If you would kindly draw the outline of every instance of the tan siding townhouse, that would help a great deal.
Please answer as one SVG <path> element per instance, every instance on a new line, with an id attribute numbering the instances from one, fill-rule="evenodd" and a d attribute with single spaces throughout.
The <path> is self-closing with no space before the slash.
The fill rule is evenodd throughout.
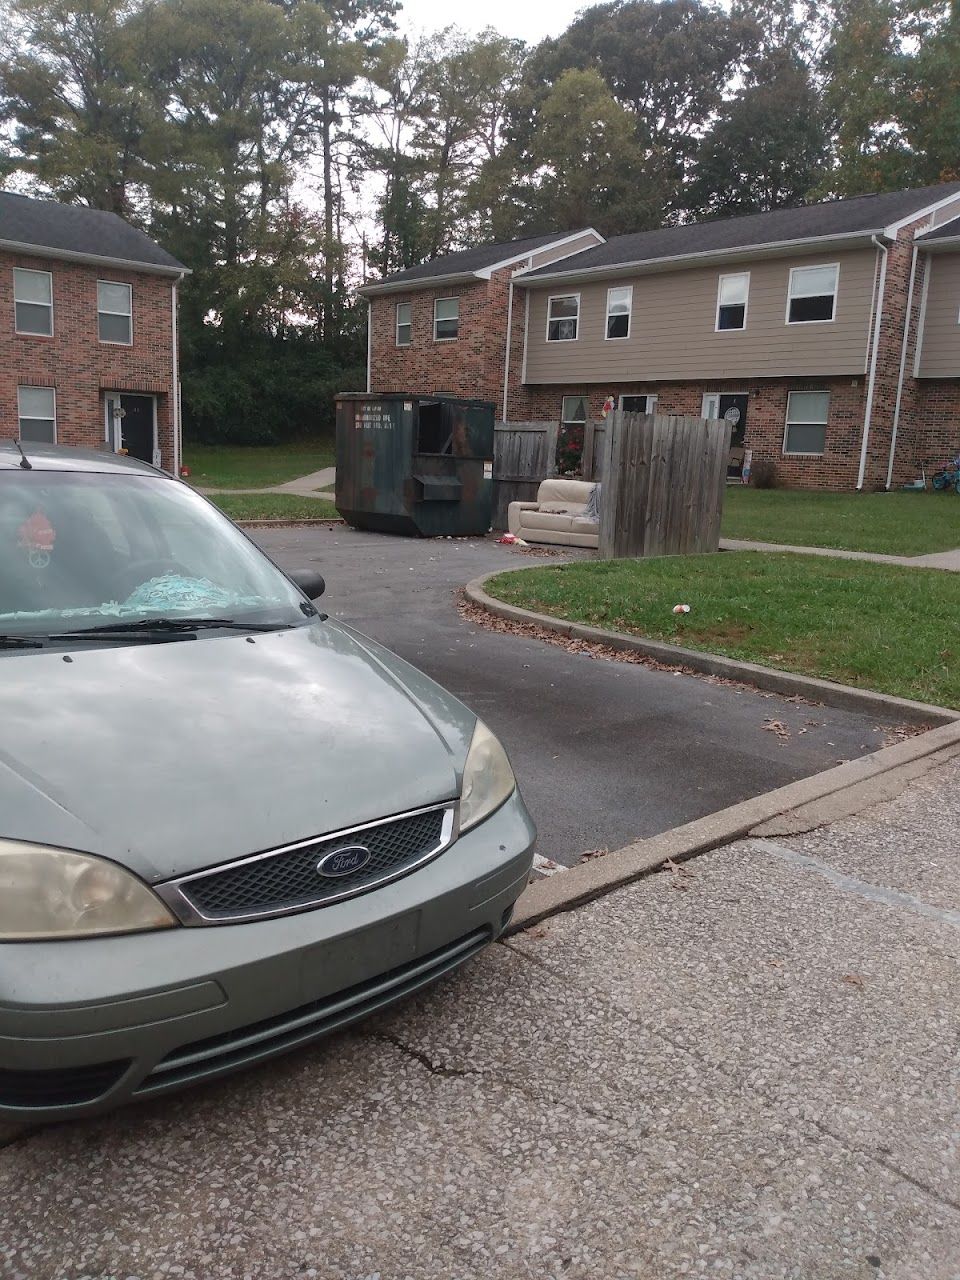
<path id="1" fill-rule="evenodd" d="M 455 254 L 364 287 L 371 306 L 370 389 L 472 395 L 496 401 L 499 415 L 510 420 L 553 420 L 572 425 L 597 417 L 610 396 L 626 409 L 729 417 L 734 424 L 733 471 L 741 464 L 744 450 L 774 461 L 781 482 L 805 487 L 877 489 L 914 478 L 923 460 L 960 452 L 960 182 L 638 233 L 605 240 L 588 230 L 537 246 L 525 241 Z M 443 329 L 443 296 L 460 292 L 463 330 Z M 409 354 L 398 359 L 400 316 L 411 318 Z M 469 254 L 482 254 L 486 267 L 470 265 Z"/>

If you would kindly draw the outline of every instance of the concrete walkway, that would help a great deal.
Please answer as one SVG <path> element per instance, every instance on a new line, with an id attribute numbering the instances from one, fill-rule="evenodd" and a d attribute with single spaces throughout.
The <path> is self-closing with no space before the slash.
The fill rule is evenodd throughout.
<path id="1" fill-rule="evenodd" d="M 782 552 L 897 565 L 916 568 L 931 568 L 960 573 L 960 548 L 953 550 L 910 557 L 829 548 L 783 544 L 768 542 L 721 538 L 720 549 L 731 551 Z"/>
<path id="2" fill-rule="evenodd" d="M 701 1280 L 955 1280 L 960 1252 L 960 915 L 960 761 L 954 758 L 851 818 L 786 824 L 668 869 L 493 946 L 457 976 L 359 1029 L 223 1082 L 97 1120 L 23 1134 L 0 1152 L 0 1274 L 13 1280 L 145 1277 L 359 1280 Z"/>
<path id="3" fill-rule="evenodd" d="M 251 488 L 214 488 L 202 487 L 197 490 L 204 494 L 286 494 L 312 498 L 330 499 L 336 475 L 335 467 L 327 467 L 274 486 Z"/>

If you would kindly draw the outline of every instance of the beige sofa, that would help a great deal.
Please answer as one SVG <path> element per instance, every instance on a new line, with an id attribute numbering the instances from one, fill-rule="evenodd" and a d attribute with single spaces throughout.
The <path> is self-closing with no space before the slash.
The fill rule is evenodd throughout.
<path id="1" fill-rule="evenodd" d="M 508 508 L 508 526 L 511 533 L 525 541 L 597 548 L 599 540 L 599 527 L 597 522 L 585 518 L 586 505 L 593 487 L 592 482 L 556 478 L 544 480 L 539 486 L 537 502 L 512 502 Z"/>

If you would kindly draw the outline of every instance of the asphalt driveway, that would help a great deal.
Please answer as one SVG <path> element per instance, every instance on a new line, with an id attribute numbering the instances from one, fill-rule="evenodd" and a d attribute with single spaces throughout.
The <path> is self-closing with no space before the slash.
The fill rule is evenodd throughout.
<path id="1" fill-rule="evenodd" d="M 457 611 L 457 592 L 468 580 L 491 570 L 545 562 L 487 540 L 419 540 L 358 532 L 341 526 L 254 530 L 255 539 L 283 568 L 318 567 L 328 581 L 324 608 L 383 643 L 447 687 L 475 709 L 506 744 L 540 833 L 539 852 L 569 865 L 587 850 L 620 847 L 883 746 L 885 730 L 874 717 L 795 702 L 780 697 L 626 663 L 599 660 L 524 637 L 499 633 L 463 621 Z"/>

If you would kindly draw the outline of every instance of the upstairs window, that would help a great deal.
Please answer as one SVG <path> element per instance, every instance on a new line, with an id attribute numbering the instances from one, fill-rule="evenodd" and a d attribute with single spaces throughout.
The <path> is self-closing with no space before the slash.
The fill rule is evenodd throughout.
<path id="1" fill-rule="evenodd" d="M 14 268 L 15 329 L 17 333 L 33 335 L 52 336 L 53 326 L 52 273 L 44 271 Z"/>
<path id="2" fill-rule="evenodd" d="M 824 451 L 830 399 L 828 391 L 793 391 L 788 394 L 786 422 L 783 450 L 785 454 L 823 455 Z"/>
<path id="3" fill-rule="evenodd" d="M 434 301 L 434 341 L 451 340 L 458 338 L 459 324 L 459 298 L 439 298 Z"/>
<path id="4" fill-rule="evenodd" d="M 632 305 L 632 286 L 610 288 L 607 292 L 606 327 L 606 339 L 625 339 L 629 337 Z"/>
<path id="5" fill-rule="evenodd" d="M 397 346 L 403 346 L 410 345 L 412 338 L 412 303 L 396 303 L 395 341 Z"/>
<path id="6" fill-rule="evenodd" d="M 580 294 L 551 296 L 548 301 L 548 311 L 546 339 L 548 342 L 577 340 L 578 333 Z"/>
<path id="7" fill-rule="evenodd" d="M 718 286 L 717 310 L 715 327 L 716 331 L 745 329 L 750 277 L 749 273 L 720 274 Z"/>
<path id="8" fill-rule="evenodd" d="M 98 281 L 98 336 L 100 342 L 125 345 L 132 345 L 132 287 L 128 284 Z"/>
<path id="9" fill-rule="evenodd" d="M 50 443 L 56 443 L 56 394 L 54 388 L 19 386 L 18 393 L 19 438 L 23 441 Z"/>
<path id="10" fill-rule="evenodd" d="M 827 322 L 834 320 L 839 273 L 839 264 L 794 268 L 790 270 L 787 323 Z"/>

